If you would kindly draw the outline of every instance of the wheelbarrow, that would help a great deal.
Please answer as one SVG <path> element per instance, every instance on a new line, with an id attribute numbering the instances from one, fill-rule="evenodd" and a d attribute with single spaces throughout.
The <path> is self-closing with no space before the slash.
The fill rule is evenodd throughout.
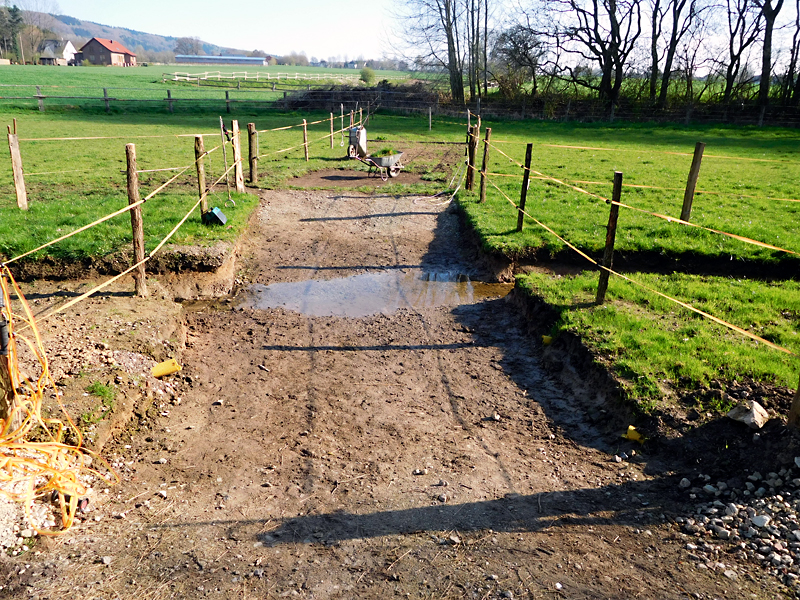
<path id="1" fill-rule="evenodd" d="M 359 158 L 359 160 L 370 167 L 368 174 L 373 173 L 373 169 L 378 173 L 383 181 L 387 181 L 389 177 L 393 178 L 397 176 L 403 167 L 400 161 L 403 155 L 402 151 L 394 154 L 379 157 L 367 156 L 363 158 Z"/>
<path id="2" fill-rule="evenodd" d="M 372 156 L 367 153 L 367 144 L 366 129 L 362 126 L 358 126 L 350 129 L 349 135 L 348 156 L 350 158 L 359 160 L 370 167 L 368 174 L 376 173 L 380 175 L 381 179 L 385 181 L 398 175 L 403 166 L 400 160 L 404 153 L 401 152 L 383 156 Z"/>

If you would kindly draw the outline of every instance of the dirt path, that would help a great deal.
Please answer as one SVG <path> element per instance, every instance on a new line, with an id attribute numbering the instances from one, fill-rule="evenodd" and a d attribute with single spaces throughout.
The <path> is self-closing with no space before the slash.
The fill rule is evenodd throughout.
<path id="1" fill-rule="evenodd" d="M 144 419 L 105 452 L 119 467 L 124 481 L 65 538 L 41 544 L 38 554 L 14 563 L 3 586 L 18 598 L 61 598 L 76 592 L 86 598 L 387 598 L 729 598 L 774 597 L 777 585 L 741 570 L 736 578 L 723 577 L 723 568 L 699 569 L 686 556 L 687 537 L 670 523 L 676 478 L 650 472 L 644 458 L 616 463 L 608 453 L 618 441 L 604 438 L 580 417 L 573 402 L 540 367 L 535 349 L 512 302 L 473 290 L 471 301 L 462 294 L 409 293 L 399 277 L 394 312 L 357 317 L 303 313 L 285 308 L 247 309 L 237 299 L 190 309 L 180 403 L 163 411 L 157 420 Z M 299 191 L 266 193 L 243 250 L 244 285 L 307 282 L 306 287 L 354 275 L 417 272 L 480 275 L 459 241 L 457 216 L 449 208 L 411 197 Z M 363 294 L 338 299 L 353 310 L 363 305 Z M 301 307 L 317 306 L 309 294 L 298 299 Z M 722 555 L 719 562 L 729 568 L 736 559 Z"/>

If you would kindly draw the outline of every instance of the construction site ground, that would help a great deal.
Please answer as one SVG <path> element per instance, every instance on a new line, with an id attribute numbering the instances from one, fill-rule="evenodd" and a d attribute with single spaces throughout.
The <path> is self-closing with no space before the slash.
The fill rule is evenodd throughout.
<path id="1" fill-rule="evenodd" d="M 0 596 L 7 598 L 389 598 L 772 598 L 789 591 L 759 567 L 722 554 L 723 568 L 703 568 L 687 557 L 686 543 L 698 540 L 683 533 L 673 519 L 686 512 L 677 484 L 692 459 L 653 453 L 596 426 L 598 415 L 586 415 L 571 389 L 540 366 L 541 341 L 531 336 L 519 305 L 504 295 L 511 286 L 407 292 L 405 277 L 397 277 L 397 294 L 372 314 L 364 295 L 323 289 L 323 302 L 303 289 L 354 276 L 400 274 L 448 283 L 486 280 L 475 248 L 464 241 L 456 210 L 440 199 L 343 191 L 261 191 L 262 202 L 239 249 L 238 296 L 179 305 L 153 281 L 148 300 L 133 298 L 129 280 L 72 309 L 41 329 L 68 410 L 93 415 L 92 438 L 121 479 L 110 488 L 97 481 L 75 525 L 61 537 L 32 537 L 25 552 L 0 558 Z M 89 282 L 34 282 L 22 286 L 38 313 L 89 287 Z M 94 412 L 85 389 L 95 379 L 116 387 L 119 399 L 107 419 Z M 265 285 L 290 284 L 286 306 L 258 307 Z M 158 382 L 147 375 L 153 363 L 175 355 L 184 369 Z M 325 315 L 328 299 L 340 312 Z M 630 460 L 613 460 L 623 448 Z"/>

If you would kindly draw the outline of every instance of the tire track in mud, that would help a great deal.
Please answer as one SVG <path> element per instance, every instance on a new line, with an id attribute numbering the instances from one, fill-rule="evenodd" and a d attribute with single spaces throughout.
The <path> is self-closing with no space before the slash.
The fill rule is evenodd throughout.
<path id="1" fill-rule="evenodd" d="M 460 397 L 454 393 L 450 378 L 447 373 L 441 354 L 442 350 L 433 350 L 436 357 L 437 370 L 439 371 L 440 380 L 446 392 L 453 417 L 465 431 L 476 437 L 486 455 L 497 463 L 509 489 L 512 493 L 516 492 L 511 476 L 499 453 L 492 450 L 481 435 L 477 435 L 473 425 L 462 416 L 462 408 L 458 401 Z M 424 316 L 405 295 L 401 288 L 399 291 L 408 305 L 410 310 L 416 315 L 425 334 L 429 345 L 433 345 L 435 338 Z M 401 263 L 396 239 L 392 229 L 390 239 L 394 254 L 395 264 Z"/>

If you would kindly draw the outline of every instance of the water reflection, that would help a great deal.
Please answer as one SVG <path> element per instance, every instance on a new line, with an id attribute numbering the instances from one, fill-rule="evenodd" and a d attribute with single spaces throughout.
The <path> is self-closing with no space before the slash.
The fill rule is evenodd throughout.
<path id="1" fill-rule="evenodd" d="M 272 284 L 268 285 L 256 284 L 243 291 L 236 300 L 238 306 L 256 309 L 283 308 L 312 316 L 341 316 L 357 318 L 379 313 L 390 314 L 402 308 L 424 308 L 440 306 L 455 306 L 472 303 L 485 298 L 506 296 L 514 284 L 490 284 L 472 281 L 465 274 L 409 270 L 405 271 L 385 271 L 361 274 L 345 278 Z"/>

